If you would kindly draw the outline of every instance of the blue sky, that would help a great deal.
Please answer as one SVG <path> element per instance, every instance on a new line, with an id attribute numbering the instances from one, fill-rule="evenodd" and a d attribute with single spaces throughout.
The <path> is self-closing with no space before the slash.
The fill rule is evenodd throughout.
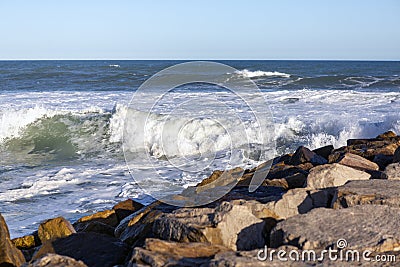
<path id="1" fill-rule="evenodd" d="M 236 1 L 232 0 L 194 1 L 154 0 L 150 1 L 118 0 L 113 1 L 71 0 L 46 1 L 42 0 L 1 0 L 0 5 L 0 59 L 364 59 L 400 60 L 400 0 L 338 0 L 332 1 L 314 0 Z"/>

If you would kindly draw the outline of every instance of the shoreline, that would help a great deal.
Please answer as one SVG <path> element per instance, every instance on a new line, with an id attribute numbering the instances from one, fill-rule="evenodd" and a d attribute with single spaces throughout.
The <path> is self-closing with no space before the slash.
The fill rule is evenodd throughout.
<path id="1" fill-rule="evenodd" d="M 119 203 L 110 209 L 86 216 L 73 223 L 61 217 L 53 218 L 43 222 L 35 233 L 10 240 L 9 231 L 0 213 L 0 243 L 3 250 L 0 254 L 0 264 L 7 263 L 11 266 L 68 266 L 262 266 L 284 266 L 282 262 L 259 261 L 257 254 L 265 247 L 279 249 L 296 249 L 300 251 L 311 249 L 318 251 L 337 246 L 337 240 L 345 238 L 347 243 L 346 249 L 371 250 L 371 255 L 398 255 L 400 250 L 400 234 L 396 232 L 400 224 L 400 198 L 397 193 L 400 188 L 400 137 L 391 131 L 370 139 L 349 139 L 346 146 L 335 149 L 331 145 L 312 150 L 302 146 L 292 154 L 282 155 L 271 161 L 272 165 L 261 186 L 253 193 L 249 192 L 248 187 L 255 171 L 264 169 L 265 164 L 251 170 L 237 168 L 225 172 L 217 171 L 189 191 L 180 195 L 178 199 L 190 201 L 200 195 L 199 188 L 207 188 L 210 192 L 236 184 L 228 193 L 218 200 L 204 206 L 192 208 L 181 208 L 164 204 L 158 201 L 146 206 L 129 199 Z M 330 263 L 324 259 L 320 263 L 325 264 Z"/>

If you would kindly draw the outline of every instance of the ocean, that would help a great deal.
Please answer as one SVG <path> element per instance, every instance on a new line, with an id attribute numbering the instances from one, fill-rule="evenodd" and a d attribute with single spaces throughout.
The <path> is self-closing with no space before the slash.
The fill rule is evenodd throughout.
<path id="1" fill-rule="evenodd" d="M 100 60 L 96 61 L 0 61 L 0 211 L 8 223 L 12 237 L 29 233 L 37 229 L 39 223 L 45 219 L 60 216 L 73 220 L 96 211 L 107 209 L 119 201 L 132 198 L 144 203 L 150 202 L 166 189 L 162 181 L 148 180 L 145 190 L 130 175 L 122 145 L 125 117 L 129 117 L 132 132 L 143 126 L 144 117 L 149 120 L 152 128 L 146 133 L 146 142 L 143 148 L 153 156 L 152 161 L 163 166 L 158 169 L 142 166 L 139 158 L 131 168 L 150 178 L 157 171 L 170 183 L 184 187 L 194 185 L 211 174 L 213 170 L 227 167 L 228 158 L 230 166 L 253 167 L 267 158 L 258 158 L 251 153 L 244 153 L 240 139 L 229 140 L 227 131 L 240 130 L 229 112 L 222 112 L 209 101 L 211 96 L 216 96 L 237 109 L 242 111 L 241 103 L 236 103 L 231 93 L 215 85 L 205 84 L 189 84 L 174 90 L 154 109 L 154 114 L 143 114 L 129 103 L 141 84 L 157 72 L 184 61 L 119 61 Z M 265 100 L 265 110 L 270 113 L 274 127 L 272 137 L 277 155 L 292 152 L 300 145 L 315 148 L 330 144 L 339 147 L 345 145 L 348 138 L 369 138 L 391 129 L 400 134 L 400 62 L 335 61 L 219 61 L 238 70 L 225 75 L 229 78 L 241 77 L 251 79 L 259 88 Z M 190 158 L 193 162 L 200 153 L 214 153 L 214 160 L 197 172 L 175 170 L 170 172 L 165 162 L 166 158 Z M 164 150 L 160 148 L 158 128 L 167 115 L 167 131 L 173 132 L 174 128 L 182 128 L 183 143 Z M 172 115 L 167 112 L 192 99 L 190 107 L 198 116 L 218 115 L 228 126 L 199 117 L 193 119 Z M 129 149 L 137 149 L 133 133 Z M 150 99 L 146 92 L 142 92 L 143 99 Z"/>

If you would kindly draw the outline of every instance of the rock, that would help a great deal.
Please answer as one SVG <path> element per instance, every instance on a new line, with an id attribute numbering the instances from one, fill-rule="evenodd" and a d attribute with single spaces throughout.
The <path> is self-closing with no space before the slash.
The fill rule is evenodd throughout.
<path id="1" fill-rule="evenodd" d="M 114 236 L 114 234 L 115 228 L 107 224 L 102 223 L 98 221 L 89 221 L 87 222 L 76 223 L 75 222 L 74 227 L 77 232 L 93 232 L 101 234 L 105 234 L 110 236 Z"/>
<path id="2" fill-rule="evenodd" d="M 314 150 L 313 151 L 313 152 L 322 157 L 326 159 L 327 161 L 330 154 L 331 154 L 334 149 L 333 145 L 326 145 L 328 146 L 321 147 Z"/>
<path id="3" fill-rule="evenodd" d="M 351 180 L 367 180 L 371 177 L 368 173 L 346 166 L 336 163 L 317 166 L 310 170 L 310 173 L 307 178 L 307 187 L 316 189 L 321 188 L 326 188 L 331 187 L 340 186 Z"/>
<path id="4" fill-rule="evenodd" d="M 352 207 L 358 205 L 365 205 L 369 204 L 380 205 L 385 205 L 395 207 L 400 207 L 400 181 L 394 180 L 366 180 L 364 181 L 351 181 L 344 185 L 337 188 L 337 191 L 334 198 L 333 207 L 336 208 L 345 208 Z"/>
<path id="5" fill-rule="evenodd" d="M 38 236 L 42 243 L 43 243 L 50 240 L 54 240 L 58 238 L 61 238 L 66 237 L 76 232 L 74 228 L 69 221 L 62 217 L 58 217 L 56 218 L 50 219 L 40 224 L 38 231 Z"/>
<path id="6" fill-rule="evenodd" d="M 387 167 L 386 166 L 393 162 L 393 156 L 389 155 L 388 155 L 379 154 L 374 156 L 373 161 L 374 162 L 379 166 L 379 170 L 383 170 Z"/>
<path id="7" fill-rule="evenodd" d="M 259 214 L 254 214 L 254 203 L 247 201 L 233 201 L 231 202 L 223 202 L 215 208 L 194 208 L 190 209 L 182 208 L 175 211 L 169 214 L 165 214 L 154 221 L 153 231 L 156 237 L 166 240 L 181 242 L 207 242 L 218 245 L 222 245 L 233 250 L 249 250 L 263 246 L 265 243 L 263 232 L 266 222 L 255 215 L 259 215 L 264 212 L 260 209 Z"/>
<path id="8" fill-rule="evenodd" d="M 389 180 L 399 180 L 400 178 L 400 163 L 398 162 L 399 163 L 394 163 L 390 164 L 386 167 L 384 172 L 387 176 Z"/>
<path id="9" fill-rule="evenodd" d="M 131 214 L 138 210 L 139 210 L 144 207 L 144 205 L 131 199 L 127 199 L 127 200 L 120 202 L 113 207 L 112 209 L 115 210 L 118 220 L 119 221 L 120 221 Z"/>
<path id="10" fill-rule="evenodd" d="M 365 171 L 372 176 L 371 177 L 370 179 L 386 179 L 384 180 L 388 179 L 388 177 L 384 172 L 380 171 Z"/>
<path id="11" fill-rule="evenodd" d="M 78 261 L 70 257 L 53 254 L 47 254 L 41 258 L 34 261 L 28 264 L 22 265 L 25 267 L 77 267 L 86 267 L 88 266 L 81 261 Z"/>
<path id="12" fill-rule="evenodd" d="M 79 233 L 73 234 L 67 237 L 54 240 L 48 242 L 41 247 L 38 252 L 34 255 L 33 260 L 38 259 L 49 253 L 55 253 L 61 255 L 68 256 L 83 262 L 88 266 L 92 267 L 115 266 L 113 265 L 123 264 L 128 254 L 128 246 L 123 243 L 118 239 L 105 235 L 89 232 L 87 233 Z"/>
<path id="13" fill-rule="evenodd" d="M 196 187 L 202 187 L 206 186 L 206 185 L 211 187 L 222 186 L 229 184 L 233 182 L 237 182 L 242 176 L 244 172 L 245 171 L 241 168 L 233 168 L 235 169 L 223 171 L 217 170 L 212 173 L 210 177 L 206 178 L 196 185 Z"/>
<path id="14" fill-rule="evenodd" d="M 399 213 L 400 215 L 400 208 L 396 208 L 383 205 L 361 205 L 342 209 L 330 209 L 322 208 L 314 209 L 306 214 L 298 215 L 278 223 L 271 233 L 271 246 L 276 247 L 283 245 L 293 245 L 301 249 L 326 249 L 329 247 L 336 247 L 336 241 L 344 238 L 347 242 L 347 249 L 369 250 L 379 252 L 400 250 L 400 233 L 398 230 L 400 226 Z"/>
<path id="15" fill-rule="evenodd" d="M 400 147 L 399 147 L 395 150 L 393 158 L 393 163 L 395 163 L 400 162 Z"/>
<path id="16" fill-rule="evenodd" d="M 101 211 L 81 218 L 77 221 L 78 223 L 80 222 L 97 221 L 102 223 L 107 224 L 114 227 L 118 225 L 119 221 L 118 220 L 117 215 L 115 210 L 104 210 L 106 211 Z"/>
<path id="17" fill-rule="evenodd" d="M 290 161 L 290 164 L 294 165 L 298 165 L 304 163 L 310 162 L 314 165 L 319 165 L 328 163 L 327 162 L 327 160 L 321 156 L 320 156 L 314 152 L 303 146 L 300 146 L 296 151 L 292 157 Z"/>
<path id="18" fill-rule="evenodd" d="M 345 153 L 338 158 L 337 163 L 360 170 L 364 171 L 369 170 L 379 170 L 379 166 L 375 163 L 368 160 L 358 155 L 357 155 L 350 153 Z"/>
<path id="19" fill-rule="evenodd" d="M 17 249 L 13 243 L 11 242 L 8 227 L 3 217 L 0 212 L 0 266 L 10 267 L 14 267 L 12 266 L 18 267 L 25 263 L 25 259 L 24 256 L 21 251 Z"/>
<path id="20" fill-rule="evenodd" d="M 388 131 L 384 133 L 377 136 L 376 138 L 379 139 L 386 139 L 396 137 L 398 136 L 392 131 Z"/>
<path id="21" fill-rule="evenodd" d="M 324 207 L 330 207 L 334 194 L 333 190 L 310 190 L 303 188 L 289 190 L 287 193 L 283 194 L 282 198 L 276 201 L 272 201 L 264 204 L 263 207 L 271 212 L 273 218 L 280 220 L 289 218 L 296 215 L 306 213 L 315 208 Z"/>
<path id="22" fill-rule="evenodd" d="M 180 243 L 160 240 L 158 239 L 146 239 L 145 248 L 136 247 L 134 250 L 133 255 L 128 266 L 133 266 L 133 264 L 147 264 L 153 266 L 198 266 L 207 263 L 216 253 L 228 251 L 228 249 L 222 246 L 209 244 L 210 243 Z"/>
<path id="23" fill-rule="evenodd" d="M 15 238 L 11 240 L 15 246 L 19 249 L 23 249 L 27 250 L 40 245 L 40 242 L 36 239 L 34 235 L 26 235 L 26 236 Z"/>
<path id="24" fill-rule="evenodd" d="M 272 186 L 278 186 L 282 187 L 287 190 L 290 189 L 304 187 L 306 181 L 306 177 L 307 176 L 302 173 L 297 173 L 295 174 L 284 178 L 276 179 L 271 179 L 273 180 L 266 179 L 263 183 L 263 185 Z"/>

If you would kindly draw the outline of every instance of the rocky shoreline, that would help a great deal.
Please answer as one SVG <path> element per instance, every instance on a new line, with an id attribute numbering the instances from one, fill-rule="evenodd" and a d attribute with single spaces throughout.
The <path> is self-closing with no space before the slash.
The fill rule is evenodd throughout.
<path id="1" fill-rule="evenodd" d="M 300 147 L 292 154 L 283 155 L 252 170 L 233 169 L 227 172 L 217 171 L 199 184 L 197 188 L 207 186 L 214 190 L 235 183 L 233 189 L 221 199 L 201 207 L 191 208 L 179 208 L 156 201 L 147 207 L 130 199 L 119 203 L 110 209 L 84 217 L 73 223 L 61 217 L 50 219 L 42 223 L 35 233 L 11 240 L 6 223 L 0 213 L 0 266 L 27 266 L 31 267 L 48 266 L 201 266 L 334 266 L 335 262 L 326 258 L 314 261 L 275 261 L 260 260 L 260 250 L 267 248 L 286 251 L 293 250 L 300 252 L 308 250 L 322 251 L 326 249 L 371 251 L 371 258 L 375 255 L 400 257 L 400 149 L 400 137 L 392 132 L 387 132 L 372 139 L 353 139 L 347 141 L 347 146 L 336 149 L 329 145 L 312 151 L 305 147 Z M 248 186 L 255 172 L 261 170 L 272 164 L 261 185 L 255 192 L 249 193 Z M 338 265 L 371 266 L 394 266 L 393 257 L 391 262 L 364 262 L 360 261 L 342 262 Z M 196 188 L 192 188 L 191 194 L 176 196 L 182 199 L 196 198 Z M 346 247 L 340 247 L 338 241 L 346 240 Z"/>

